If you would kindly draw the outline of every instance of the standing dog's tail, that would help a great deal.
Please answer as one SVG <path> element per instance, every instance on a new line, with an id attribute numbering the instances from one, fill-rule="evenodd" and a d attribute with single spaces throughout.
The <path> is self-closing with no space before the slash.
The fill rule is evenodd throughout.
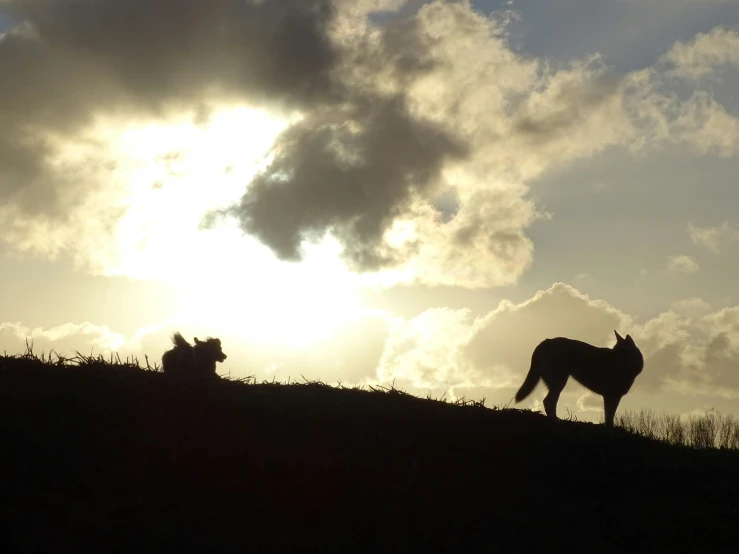
<path id="1" fill-rule="evenodd" d="M 539 346 L 533 351 L 530 369 L 523 383 L 515 395 L 515 402 L 520 402 L 530 395 L 534 390 L 539 382 L 540 376 L 539 368 L 541 352 L 539 350 Z"/>

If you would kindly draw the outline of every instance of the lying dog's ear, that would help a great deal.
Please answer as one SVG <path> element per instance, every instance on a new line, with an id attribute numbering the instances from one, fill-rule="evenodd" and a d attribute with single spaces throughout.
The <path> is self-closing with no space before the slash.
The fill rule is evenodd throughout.
<path id="1" fill-rule="evenodd" d="M 194 341 L 196 344 L 200 344 L 203 342 L 201 341 L 196 337 L 195 336 Z"/>

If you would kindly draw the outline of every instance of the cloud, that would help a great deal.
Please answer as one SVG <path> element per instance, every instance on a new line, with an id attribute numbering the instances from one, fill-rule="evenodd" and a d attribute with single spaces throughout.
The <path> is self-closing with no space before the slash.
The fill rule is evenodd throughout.
<path id="1" fill-rule="evenodd" d="M 7 323 L 0 323 L 0 350 L 12 354 L 25 352 L 26 342 L 31 346 L 36 354 L 55 352 L 64 356 L 73 356 L 78 351 L 88 356 L 92 350 L 96 354 L 118 350 L 125 345 L 125 337 L 118 333 L 114 332 L 106 326 L 102 326 L 87 322 L 80 324 L 69 323 L 47 329 L 41 328 L 31 329 L 19 323 Z"/>
<path id="2" fill-rule="evenodd" d="M 329 230 L 344 245 L 346 258 L 361 271 L 396 264 L 399 253 L 385 252 L 384 235 L 396 217 L 407 212 L 415 195 L 420 195 L 434 185 L 445 158 L 458 158 L 466 154 L 466 148 L 434 123 L 414 120 L 404 98 L 396 96 L 388 99 L 361 99 L 360 114 L 345 114 L 346 119 L 332 123 L 310 119 L 292 127 L 280 137 L 277 147 L 280 151 L 265 172 L 255 179 L 240 204 L 230 211 L 240 219 L 242 228 L 272 248 L 280 258 L 295 261 L 302 259 L 301 244 L 306 239 L 320 240 Z M 342 117 L 333 111 L 327 117 Z"/>
<path id="3" fill-rule="evenodd" d="M 397 379 L 409 382 L 413 387 L 430 389 L 463 387 L 477 384 L 476 380 L 481 378 L 460 354 L 460 349 L 469 336 L 470 329 L 469 310 L 453 310 L 444 308 L 429 310 L 407 322 L 398 318 L 390 328 L 390 335 L 379 364 L 378 377 L 380 381 L 387 382 Z"/>
<path id="4" fill-rule="evenodd" d="M 630 318 L 603 301 L 593 300 L 569 285 L 558 283 L 545 291 L 540 291 L 532 298 L 519 304 L 504 301 L 493 311 L 476 321 L 464 350 L 465 355 L 474 365 L 482 370 L 499 365 L 506 367 L 517 377 L 515 387 L 519 386 L 529 368 L 531 354 L 538 343 L 545 339 L 560 336 L 575 338 L 603 347 L 614 341 L 612 331 L 628 332 Z"/>
<path id="5" fill-rule="evenodd" d="M 674 119 L 671 124 L 672 140 L 689 144 L 702 154 L 713 153 L 721 157 L 732 157 L 739 153 L 739 118 L 732 114 L 716 98 L 715 90 L 721 90 L 722 82 L 727 75 L 735 74 L 739 67 L 739 32 L 722 27 L 717 27 L 708 32 L 699 34 L 691 41 L 677 42 L 659 59 L 658 67 L 662 70 L 657 78 L 663 83 L 663 88 L 668 89 L 671 78 L 678 80 L 678 87 L 687 85 L 703 87 L 694 90 L 688 99 L 673 107 Z"/>
<path id="6" fill-rule="evenodd" d="M 678 77 L 695 80 L 709 77 L 721 66 L 725 65 L 739 70 L 739 31 L 721 27 L 717 27 L 706 33 L 699 34 L 692 40 L 688 42 L 678 42 L 662 57 L 662 61 L 672 66 L 671 73 Z"/>
<path id="7" fill-rule="evenodd" d="M 739 118 L 728 113 L 725 107 L 716 101 L 708 91 L 696 91 L 692 97 L 681 106 L 679 113 L 673 124 L 673 134 L 676 140 L 691 144 L 700 154 L 714 153 L 720 157 L 729 158 L 739 153 Z"/>
<path id="8" fill-rule="evenodd" d="M 168 2 L 163 0 L 96 0 L 85 5 L 86 18 L 79 18 L 73 1 L 13 0 L 5 4 L 20 24 L 0 42 L 0 71 L 16 76 L 0 85 L 3 107 L 0 125 L 0 197 L 8 202 L 0 215 L 7 237 L 17 248 L 55 255 L 66 250 L 96 259 L 95 267 L 115 263 L 117 243 L 88 237 L 116 238 L 123 217 L 134 208 L 125 198 L 131 180 L 130 163 L 110 149 L 109 136 L 99 136 L 108 121 L 164 121 L 189 113 L 198 124 L 208 124 L 209 116 L 220 104 L 244 103 L 284 115 L 299 114 L 297 120 L 276 142 L 272 164 L 252 181 L 244 198 L 230 211 L 245 229 L 271 247 L 281 259 L 302 258 L 301 242 L 332 232 L 345 248 L 344 258 L 358 270 L 400 265 L 421 248 L 418 244 L 385 240 L 402 217 L 431 226 L 438 215 L 433 203 L 442 190 L 441 175 L 443 163 L 469 155 L 469 141 L 454 129 L 423 114 L 423 107 L 404 89 L 439 62 L 427 50 L 432 39 L 423 18 L 402 19 L 381 29 L 367 19 L 372 10 L 399 10 L 404 1 L 350 3 L 322 1 L 243 2 L 234 0 Z M 516 189 L 503 202 L 520 206 L 506 221 L 498 209 L 493 239 L 476 239 L 468 223 L 469 259 L 490 248 L 484 268 L 476 270 L 475 285 L 491 266 L 501 261 L 500 282 L 511 282 L 531 261 L 531 244 L 523 234 L 535 211 Z M 418 263 L 424 267 L 449 254 L 455 232 L 444 232 L 443 242 Z M 463 5 L 460 12 L 483 33 L 494 27 L 492 23 Z M 94 226 L 85 215 L 95 206 L 100 214 Z M 437 14 L 456 9 L 445 5 L 436 7 Z M 167 152 L 152 152 L 149 162 Z"/>
<path id="9" fill-rule="evenodd" d="M 711 307 L 709 303 L 698 297 L 692 297 L 674 303 L 671 307 L 671 310 L 679 314 L 689 317 L 696 317 L 704 315 L 710 311 Z"/>
<path id="10" fill-rule="evenodd" d="M 711 251 L 718 254 L 720 250 L 721 243 L 728 240 L 739 240 L 739 232 L 732 227 L 726 221 L 718 226 L 713 226 L 703 227 L 696 225 L 690 221 L 688 225 L 688 231 L 693 244 L 704 246 Z"/>
<path id="11" fill-rule="evenodd" d="M 666 268 L 671 272 L 689 274 L 695 273 L 699 271 L 700 267 L 694 259 L 686 255 L 674 255 L 668 257 Z"/>
<path id="12" fill-rule="evenodd" d="M 603 412 L 603 401 L 601 396 L 588 392 L 577 398 L 576 405 L 581 412 Z"/>
<path id="13" fill-rule="evenodd" d="M 271 165 L 251 183 L 241 202 L 230 211 L 240 219 L 243 229 L 259 237 L 284 259 L 301 259 L 301 243 L 331 233 L 342 244 L 346 261 L 359 271 L 394 270 L 392 274 L 426 282 L 478 287 L 512 282 L 530 265 L 532 248 L 523 230 L 537 217 L 532 203 L 524 197 L 526 190 L 520 183 L 503 181 L 486 165 L 473 127 L 475 118 L 488 117 L 486 103 L 473 89 L 491 84 L 478 78 L 464 60 L 470 36 L 494 49 L 477 64 L 511 76 L 511 93 L 531 77 L 535 63 L 518 61 L 507 49 L 500 26 L 463 4 L 435 3 L 421 8 L 414 16 L 393 22 L 384 28 L 367 28 L 363 36 L 354 35 L 345 52 L 348 65 L 340 76 L 343 84 L 341 104 L 323 113 L 314 110 L 309 117 L 284 133 L 276 147 L 277 154 Z M 468 81 L 462 92 L 449 85 L 450 77 Z M 444 197 L 453 199 L 445 215 L 441 204 Z"/>
<path id="14" fill-rule="evenodd" d="M 97 272 L 116 265 L 153 238 L 152 207 L 161 208 L 162 190 L 185 190 L 190 172 L 199 183 L 198 208 L 232 216 L 241 230 L 262 241 L 280 260 L 302 260 L 305 242 L 320 242 L 328 233 L 342 246 L 344 259 L 355 271 L 377 273 L 383 284 L 404 281 L 481 288 L 515 283 L 533 261 L 533 245 L 525 232 L 542 215 L 529 194 L 528 184 L 545 172 L 618 146 L 638 151 L 686 141 L 700 153 L 732 156 L 739 144 L 737 120 L 705 89 L 682 101 L 667 74 L 678 67 L 682 77 L 705 59 L 713 72 L 734 63 L 733 55 L 715 53 L 734 44 L 732 31 L 718 31 L 689 45 L 678 45 L 654 67 L 619 75 L 597 54 L 561 65 L 514 49 L 508 37 L 510 14 L 483 15 L 468 2 L 435 1 L 379 20 L 372 12 L 401 10 L 402 0 L 283 0 L 279 2 L 228 0 L 90 0 L 81 19 L 76 0 L 11 0 L 4 3 L 19 25 L 0 39 L 0 72 L 14 77 L 0 82 L 0 220 L 4 238 L 18 248 L 51 256 L 66 252 Z M 146 155 L 130 156 L 120 150 L 127 125 L 142 129 L 187 120 L 205 133 L 219 113 L 240 104 L 268 112 L 284 123 L 280 133 L 263 133 L 267 156 L 243 171 L 233 171 L 244 159 L 236 150 L 206 171 L 174 171 L 195 153 L 170 147 L 171 140 L 149 140 Z M 219 193 L 227 173 L 230 193 Z M 173 150 L 180 152 L 178 162 L 167 161 Z M 243 130 L 228 142 L 240 142 Z"/>
<path id="15" fill-rule="evenodd" d="M 261 2 L 183 0 L 175 3 L 164 0 L 93 0 L 84 4 L 85 17 L 79 16 L 79 3 L 72 0 L 10 0 L 2 4 L 19 25 L 0 39 L 0 73 L 15 76 L 0 82 L 0 201 L 4 204 L 0 217 L 6 239 L 19 248 L 54 255 L 67 250 L 96 266 L 109 264 L 125 245 L 114 244 L 123 217 L 133 208 L 128 200 L 133 185 L 130 159 L 110 146 L 125 130 L 123 124 L 144 126 L 188 114 L 202 124 L 214 106 L 244 103 L 283 113 L 306 105 L 325 106 L 335 94 L 330 74 L 340 58 L 327 30 L 336 13 L 329 0 Z M 152 151 L 148 164 L 161 152 Z"/>
<path id="16" fill-rule="evenodd" d="M 276 161 L 253 182 L 234 211 L 246 231 L 255 234 L 285 259 L 300 259 L 302 240 L 315 240 L 332 232 L 344 246 L 346 259 L 357 269 L 371 271 L 392 267 L 400 278 L 423 283 L 479 287 L 512 284 L 531 264 L 533 246 L 526 236 L 526 228 L 542 215 L 527 197 L 527 183 L 548 170 L 620 145 L 636 151 L 668 142 L 689 142 L 705 154 L 715 148 L 724 156 L 735 147 L 729 135 L 719 130 L 733 125 L 731 116 L 722 117 L 719 104 L 705 102 L 699 94 L 683 105 L 673 94 L 657 68 L 617 76 L 598 55 L 557 67 L 514 51 L 509 44 L 504 19 L 486 18 L 466 3 L 433 2 L 385 28 L 364 27 L 363 40 L 352 39 L 351 70 L 342 74 L 344 102 L 351 110 L 335 109 L 310 121 L 310 135 L 295 128 L 302 140 L 293 139 L 291 129 L 279 143 Z M 375 139 L 383 129 L 392 129 L 401 119 L 405 129 L 428 129 L 441 140 L 419 148 L 418 138 L 430 132 L 391 131 L 378 151 Z M 378 117 L 387 101 L 402 107 L 401 117 Z M 416 161 L 423 162 L 429 171 L 416 172 Z M 451 207 L 442 203 L 441 198 L 454 198 Z M 404 156 L 394 155 L 402 143 Z M 362 54 L 352 49 L 361 44 Z"/>
<path id="17" fill-rule="evenodd" d="M 704 316 L 693 323 L 690 336 L 687 340 L 680 341 L 676 346 L 679 350 L 679 370 L 673 384 L 674 388 L 686 394 L 712 394 L 730 398 L 739 397 L 739 331 L 739 307 L 729 307 Z"/>
<path id="18" fill-rule="evenodd" d="M 27 56 L 29 77 L 41 78 L 54 85 L 67 83 L 83 97 L 59 99 L 71 103 L 74 112 L 55 114 L 60 120 L 70 122 L 71 116 L 89 116 L 94 112 L 89 108 L 117 103 L 156 113 L 169 103 L 202 101 L 210 95 L 249 97 L 295 105 L 323 102 L 333 94 L 329 73 L 337 62 L 338 54 L 328 37 L 328 28 L 336 11 L 327 0 L 266 2 L 239 2 L 220 0 L 204 3 L 197 0 L 185 0 L 175 3 L 159 0 L 94 0 L 85 4 L 85 17 L 80 17 L 77 3 L 71 0 L 14 0 L 7 7 L 33 30 L 33 37 L 4 45 L 6 64 Z M 62 79 L 62 69 L 90 69 L 90 74 L 78 74 L 78 79 Z M 44 64 L 50 62 L 61 62 L 63 66 L 53 71 Z M 98 98 L 100 92 L 111 94 L 113 86 L 120 92 L 116 95 Z M 19 79 L 14 86 L 22 87 L 29 83 Z"/>

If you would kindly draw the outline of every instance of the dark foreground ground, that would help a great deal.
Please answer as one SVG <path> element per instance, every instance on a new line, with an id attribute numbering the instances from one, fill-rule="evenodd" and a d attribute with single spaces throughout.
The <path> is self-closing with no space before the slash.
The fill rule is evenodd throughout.
<path id="1" fill-rule="evenodd" d="M 319 385 L 251 385 L 225 381 L 203 388 L 169 382 L 162 374 L 117 367 L 61 368 L 34 361 L 0 357 L 0 552 L 264 552 L 397 553 L 418 552 L 739 552 L 739 452 L 672 447 L 617 431 L 611 436 L 593 424 L 562 422 L 556 425 L 531 412 L 456 406 L 397 393 L 339 390 Z"/>

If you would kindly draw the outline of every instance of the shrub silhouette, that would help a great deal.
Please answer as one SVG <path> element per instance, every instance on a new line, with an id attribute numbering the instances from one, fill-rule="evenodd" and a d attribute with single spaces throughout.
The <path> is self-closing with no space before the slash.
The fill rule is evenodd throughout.
<path id="1" fill-rule="evenodd" d="M 216 363 L 224 361 L 228 356 L 223 352 L 220 339 L 208 337 L 204 342 L 195 337 L 195 346 L 188 343 L 180 333 L 176 332 L 172 337 L 174 348 L 164 353 L 162 357 L 162 369 L 165 374 L 180 378 L 209 378 L 218 377 L 216 370 Z"/>

